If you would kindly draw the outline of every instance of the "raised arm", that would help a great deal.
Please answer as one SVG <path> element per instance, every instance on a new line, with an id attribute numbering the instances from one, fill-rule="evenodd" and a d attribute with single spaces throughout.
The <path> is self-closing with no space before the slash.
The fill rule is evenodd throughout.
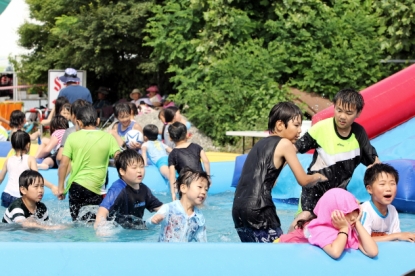
<path id="1" fill-rule="evenodd" d="M 276 168 L 278 168 L 284 165 L 281 160 L 284 158 L 290 167 L 294 174 L 298 183 L 302 186 L 313 185 L 318 182 L 327 181 L 327 178 L 323 175 L 316 173 L 312 175 L 307 175 L 297 157 L 295 149 L 292 143 L 287 139 L 281 139 L 276 148 L 274 154 L 274 164 Z"/>
<path id="2" fill-rule="evenodd" d="M 205 152 L 204 151 L 203 149 L 200 154 L 201 156 L 202 161 L 204 165 L 204 168 L 207 174 L 210 175 L 210 163 L 208 158 Z"/>
<path id="3" fill-rule="evenodd" d="M 0 173 L 0 184 L 2 183 L 4 179 L 7 172 L 7 164 L 8 158 L 7 158 L 4 163 L 3 166 L 3 167 Z"/>

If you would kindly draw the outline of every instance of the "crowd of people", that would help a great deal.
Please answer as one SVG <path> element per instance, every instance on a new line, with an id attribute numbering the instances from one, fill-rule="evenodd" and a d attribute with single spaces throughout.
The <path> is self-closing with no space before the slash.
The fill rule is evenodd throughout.
<path id="1" fill-rule="evenodd" d="M 63 225 L 50 225 L 42 223 L 48 219 L 47 207 L 40 202 L 46 185 L 60 201 L 69 197 L 69 209 L 72 220 L 92 221 L 98 235 L 104 235 L 103 227 L 115 222 L 125 228 L 151 229 L 156 225 L 161 224 L 159 242 L 207 242 L 205 219 L 198 207 L 204 203 L 211 183 L 209 159 L 201 146 L 191 142 L 188 130 L 191 125 L 171 102 L 164 102 L 156 85 L 152 85 L 147 89 L 148 95 L 143 97 L 139 89 L 132 89 L 130 102 L 119 102 L 114 105 L 115 122 L 107 132 L 99 128 L 101 109 L 113 105 L 105 99 L 110 90 L 102 87 L 98 90 L 98 99 L 93 105 L 89 90 L 80 86 L 75 70 L 68 68 L 61 79 L 67 86 L 59 95 L 50 119 L 51 138 L 43 137 L 34 158 L 29 155 L 31 140 L 39 138 L 38 132 L 31 135 L 22 130 L 26 118 L 21 111 L 13 111 L 10 119 L 11 133 L 10 140 L 15 154 L 6 159 L 0 175 L 0 183 L 8 173 L 8 182 L 1 198 L 1 205 L 7 208 L 3 218 L 4 223 L 20 223 L 24 226 L 59 230 Z M 269 113 L 268 124 L 269 136 L 257 142 L 248 154 L 234 197 L 232 216 L 238 236 L 242 242 L 281 243 L 303 242 L 319 246 L 331 257 L 337 259 L 345 249 L 360 249 L 366 256 L 375 257 L 378 253 L 377 241 L 402 240 L 415 242 L 415 233 L 401 233 L 398 215 L 391 203 L 395 197 L 399 174 L 394 168 L 381 162 L 363 127 L 354 121 L 364 108 L 363 97 L 355 90 L 345 89 L 338 92 L 333 100 L 335 116 L 314 124 L 301 139 L 302 111 L 292 102 L 281 102 L 275 105 Z M 283 233 L 271 192 L 282 169 L 287 163 L 302 187 L 300 202 L 301 211 L 294 220 L 287 233 Z M 169 186 L 172 202 L 163 204 L 143 181 L 148 164 L 156 166 Z M 370 201 L 360 204 L 346 188 L 358 164 L 365 164 L 368 168 L 362 181 L 371 197 Z M 153 124 L 141 126 L 138 115 L 157 111 L 163 124 L 162 130 Z M 315 149 L 312 161 L 307 172 L 302 167 L 296 154 Z M 36 171 L 57 167 L 58 182 L 56 187 Z M 108 166 L 110 159 L 114 160 L 119 177 L 107 191 L 108 177 Z M 79 211 L 85 206 L 99 206 L 96 213 Z M 146 221 L 142 220 L 145 209 L 156 213 Z"/>

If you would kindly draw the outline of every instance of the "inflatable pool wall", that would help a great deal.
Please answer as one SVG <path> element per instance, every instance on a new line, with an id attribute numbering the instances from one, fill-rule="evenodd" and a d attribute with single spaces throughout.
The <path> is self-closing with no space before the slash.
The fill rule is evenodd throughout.
<path id="1" fill-rule="evenodd" d="M 371 139 L 399 125 L 415 116 L 415 64 L 414 64 L 379 82 L 361 91 L 365 104 L 364 108 L 360 116 L 355 120 L 364 127 L 368 135 Z M 315 114 L 312 119 L 313 124 L 319 121 L 334 116 L 334 108 L 331 106 Z"/>

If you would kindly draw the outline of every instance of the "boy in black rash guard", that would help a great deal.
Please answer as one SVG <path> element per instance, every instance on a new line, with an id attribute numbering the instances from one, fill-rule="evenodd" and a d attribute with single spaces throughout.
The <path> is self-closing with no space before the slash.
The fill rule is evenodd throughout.
<path id="1" fill-rule="evenodd" d="M 210 163 L 206 154 L 201 146 L 197 144 L 187 142 L 187 129 L 184 123 L 176 122 L 171 124 L 168 130 L 171 139 L 175 144 L 175 148 L 170 152 L 168 160 L 169 172 L 169 180 L 171 193 L 173 202 L 176 198 L 176 190 L 175 186 L 176 178 L 176 170 L 178 175 L 183 168 L 188 167 L 197 172 L 202 172 L 203 170 L 200 160 L 202 160 L 206 173 L 210 176 Z"/>
<path id="2" fill-rule="evenodd" d="M 120 179 L 114 182 L 109 189 L 107 194 L 100 206 L 96 215 L 95 229 L 99 231 L 99 226 L 104 225 L 108 217 L 115 217 L 115 221 L 125 228 L 137 228 L 141 229 L 146 226 L 142 220 L 146 208 L 149 212 L 157 211 L 162 206 L 162 202 L 157 199 L 146 185 L 142 183 L 145 174 L 144 161 L 141 155 L 132 149 L 127 149 L 119 154 L 115 159 L 115 163 Z"/>
<path id="3" fill-rule="evenodd" d="M 288 163 L 298 182 L 301 186 L 312 185 L 318 182 L 327 180 L 324 176 L 318 173 L 311 175 L 307 175 L 301 165 L 297 157 L 293 143 L 298 139 L 301 132 L 302 116 L 301 110 L 294 104 L 290 102 L 280 102 L 272 108 L 269 115 L 268 128 L 270 135 L 256 143 L 247 156 L 235 194 L 232 211 L 233 220 L 238 234 L 242 242 L 272 242 L 279 237 L 282 233 L 280 226 L 280 221 L 277 215 L 275 206 L 272 200 L 271 191 L 285 163 Z"/>
<path id="4" fill-rule="evenodd" d="M 363 127 L 354 121 L 360 114 L 364 106 L 364 99 L 360 93 L 352 89 L 343 89 L 337 93 L 333 99 L 334 109 L 334 117 L 323 120 L 312 126 L 304 136 L 296 142 L 295 146 L 300 153 L 304 153 L 312 149 L 316 149 L 313 155 L 313 159 L 308 169 L 308 174 L 321 173 L 329 179 L 312 187 L 302 187 L 301 204 L 302 211 L 293 222 L 290 227 L 289 232 L 293 230 L 298 220 L 303 219 L 308 220 L 317 202 L 325 192 L 332 188 L 341 188 L 346 189 L 356 167 L 361 163 L 367 166 L 380 162 L 375 149 L 371 144 L 366 132 Z"/>

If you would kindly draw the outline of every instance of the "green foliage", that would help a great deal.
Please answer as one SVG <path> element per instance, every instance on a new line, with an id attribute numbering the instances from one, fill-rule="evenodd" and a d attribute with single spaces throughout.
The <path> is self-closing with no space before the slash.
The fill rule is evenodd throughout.
<path id="1" fill-rule="evenodd" d="M 69 2 L 61 0 L 28 0 L 31 16 L 42 24 L 26 23 L 19 28 L 20 44 L 24 47 L 33 49 L 32 53 L 23 57 L 20 75 L 32 83 L 45 83 L 47 79 L 47 71 L 51 69 L 72 67 L 78 69 L 82 69 L 88 71 L 88 86 L 96 87 L 101 86 L 107 86 L 118 92 L 120 97 L 129 94 L 132 88 L 137 87 L 142 88 L 154 80 L 158 66 L 149 58 L 151 49 L 142 45 L 143 34 L 142 32 L 149 16 L 149 10 L 154 3 L 150 1 L 136 1 L 132 0 L 116 1 L 88 1 L 76 0 Z"/>
<path id="2" fill-rule="evenodd" d="M 381 27 L 378 34 L 382 34 L 381 41 L 381 45 L 382 49 L 386 50 L 388 54 L 392 55 L 392 58 L 409 59 L 414 59 L 415 57 L 413 53 L 415 49 L 415 2 L 411 0 L 382 0 L 378 1 L 373 1 L 373 7 L 379 15 L 379 20 L 381 23 Z"/>

